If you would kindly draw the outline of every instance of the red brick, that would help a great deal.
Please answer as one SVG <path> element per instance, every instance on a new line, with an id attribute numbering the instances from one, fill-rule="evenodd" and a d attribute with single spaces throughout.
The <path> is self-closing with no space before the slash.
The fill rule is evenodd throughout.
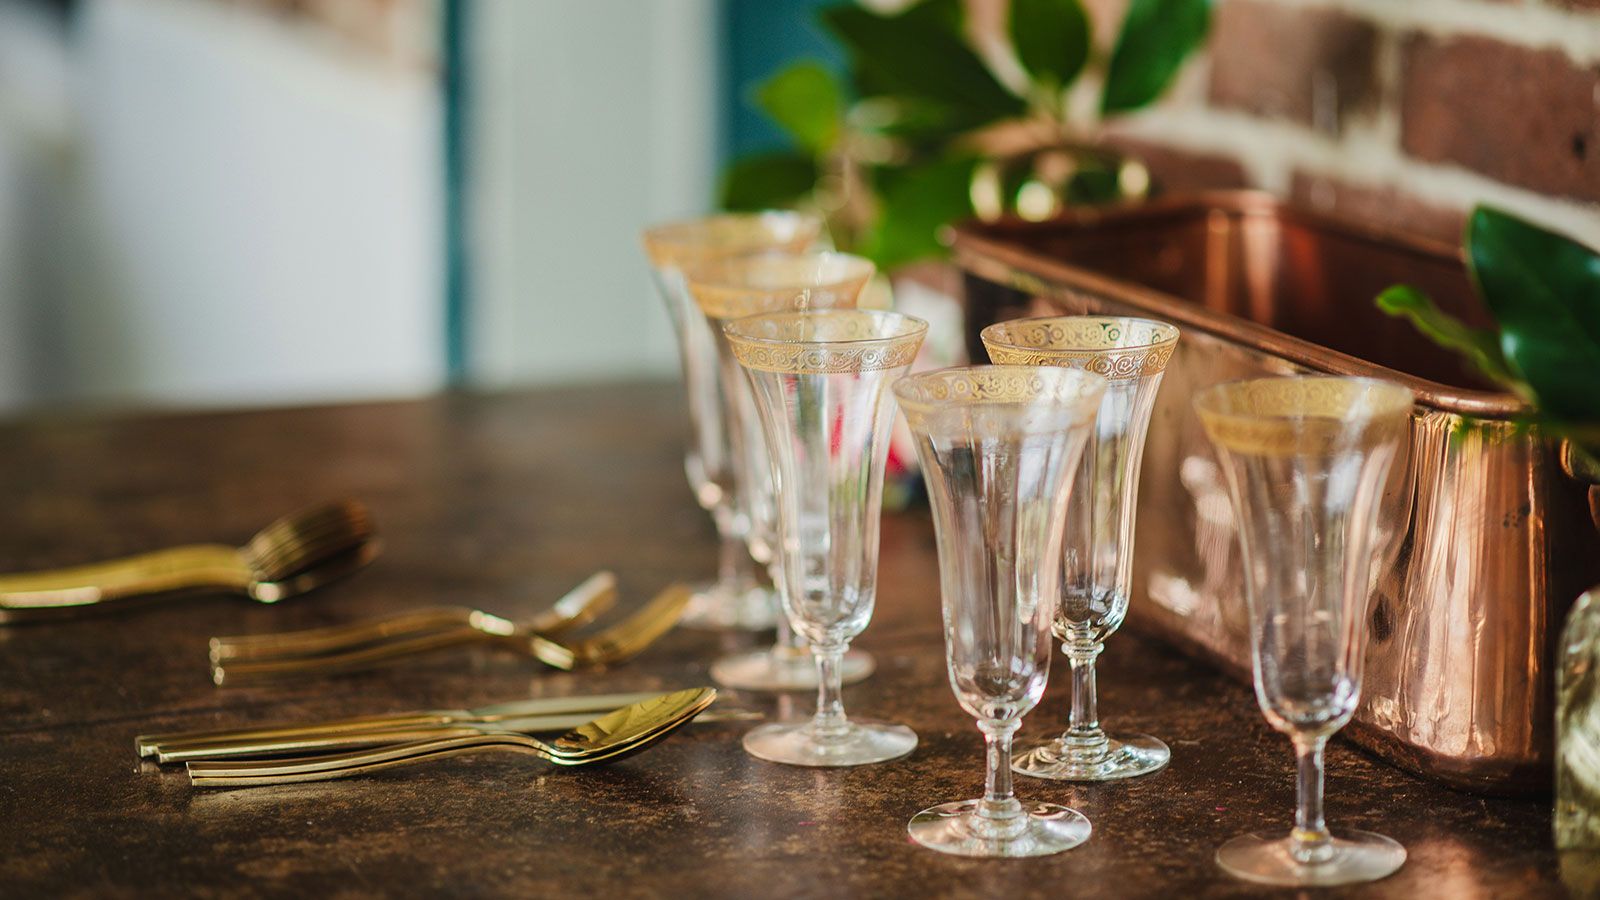
<path id="1" fill-rule="evenodd" d="M 1328 132 L 1337 132 L 1346 114 L 1376 102 L 1375 52 L 1379 33 L 1371 23 L 1336 10 L 1265 3 L 1254 0 L 1229 0 L 1217 9 L 1211 37 L 1210 101 L 1213 105 L 1298 122 Z"/>
<path id="2" fill-rule="evenodd" d="M 1290 199 L 1296 205 L 1345 220 L 1363 223 L 1386 230 L 1396 230 L 1453 244 L 1460 242 L 1465 219 L 1463 210 L 1432 205 L 1395 189 L 1355 184 L 1336 178 L 1298 170 L 1293 177 L 1290 189 Z"/>
<path id="3" fill-rule="evenodd" d="M 1106 139 L 1111 146 L 1143 162 L 1151 172 L 1154 189 L 1164 192 L 1200 190 L 1211 188 L 1231 188 L 1248 186 L 1249 182 L 1244 170 L 1235 159 L 1223 155 L 1202 153 L 1168 147 L 1160 144 L 1114 135 Z"/>
<path id="4" fill-rule="evenodd" d="M 1409 155 L 1426 161 L 1458 164 L 1506 183 L 1549 194 L 1600 201 L 1600 70 L 1578 66 L 1558 50 L 1524 48 L 1481 37 L 1446 39 L 1415 35 L 1403 47 L 1402 112 L 1402 146 Z"/>

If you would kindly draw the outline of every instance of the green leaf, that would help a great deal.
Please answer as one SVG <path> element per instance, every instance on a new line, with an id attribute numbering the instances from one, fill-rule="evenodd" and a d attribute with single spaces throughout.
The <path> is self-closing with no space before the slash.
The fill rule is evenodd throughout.
<path id="1" fill-rule="evenodd" d="M 1012 0 L 1010 12 L 1010 36 L 1020 62 L 1035 79 L 1051 81 L 1056 87 L 1064 87 L 1072 83 L 1083 67 L 1088 57 L 1090 28 L 1086 14 L 1078 0 Z"/>
<path id="2" fill-rule="evenodd" d="M 733 162 L 724 172 L 720 192 L 720 206 L 730 210 L 757 210 L 788 206 L 809 194 L 816 184 L 818 173 L 815 160 L 811 156 L 790 152 L 775 152 L 746 157 Z"/>
<path id="3" fill-rule="evenodd" d="M 1475 367 L 1491 380 L 1506 387 L 1514 387 L 1517 381 L 1508 369 L 1500 348 L 1497 334 L 1493 330 L 1471 328 L 1455 317 L 1438 308 L 1429 296 L 1408 285 L 1397 285 L 1384 290 L 1376 300 L 1377 306 L 1390 316 L 1405 316 L 1425 336 L 1443 348 L 1459 353 L 1468 358 Z"/>
<path id="4" fill-rule="evenodd" d="M 971 183 L 976 160 L 964 158 L 938 161 L 916 167 L 879 172 L 878 186 L 881 199 L 881 213 L 875 228 L 868 236 L 863 249 L 885 272 L 926 258 L 943 256 L 947 249 L 940 239 L 940 232 L 948 223 L 972 216 Z"/>
<path id="5" fill-rule="evenodd" d="M 863 132 L 897 139 L 913 146 L 941 149 L 962 132 L 953 121 L 947 108 L 939 104 L 924 100 L 895 97 L 872 97 L 855 105 L 852 110 L 851 124 Z"/>
<path id="6" fill-rule="evenodd" d="M 1209 25 L 1211 0 L 1132 0 L 1111 57 L 1101 104 L 1103 114 L 1131 111 L 1148 105 L 1163 93 L 1176 75 L 1185 59 L 1203 40 Z"/>
<path id="7" fill-rule="evenodd" d="M 1600 256 L 1577 242 L 1486 206 L 1475 209 L 1468 223 L 1466 246 L 1470 266 L 1481 294 L 1500 327 L 1500 348 L 1511 371 L 1528 384 L 1542 412 L 1554 418 L 1572 421 L 1576 424 L 1600 422 Z"/>
<path id="8" fill-rule="evenodd" d="M 901 19 L 920 20 L 940 27 L 959 38 L 964 33 L 965 23 L 965 8 L 963 0 L 922 0 L 903 11 L 900 15 Z"/>
<path id="9" fill-rule="evenodd" d="M 850 54 L 859 86 L 865 93 L 900 97 L 942 109 L 942 117 L 953 129 L 966 130 L 1025 113 L 1026 103 L 1005 89 L 959 35 L 947 26 L 944 16 L 923 10 L 924 4 L 896 17 L 884 17 L 852 4 L 825 8 L 821 14 L 824 24 L 838 37 Z"/>
<path id="10" fill-rule="evenodd" d="M 843 91 L 831 71 L 823 63 L 813 60 L 803 60 L 794 63 L 778 72 L 756 89 L 755 99 L 760 108 L 795 140 L 799 147 L 817 155 L 828 151 L 837 139 L 844 110 Z"/>

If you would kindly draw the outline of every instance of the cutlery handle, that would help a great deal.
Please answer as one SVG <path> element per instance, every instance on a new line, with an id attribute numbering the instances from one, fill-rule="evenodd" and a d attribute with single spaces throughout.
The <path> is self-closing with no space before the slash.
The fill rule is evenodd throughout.
<path id="1" fill-rule="evenodd" d="M 507 750 L 539 756 L 560 764 L 568 761 L 551 753 L 539 742 L 519 734 L 488 733 L 471 736 L 419 741 L 376 749 L 308 759 L 191 762 L 186 766 L 192 785 L 198 788 L 227 788 L 331 780 L 485 750 Z"/>
<path id="2" fill-rule="evenodd" d="M 155 754 L 158 762 L 164 764 L 205 760 L 255 759 L 271 757 L 316 755 L 336 751 L 350 751 L 419 741 L 471 736 L 482 733 L 483 729 L 466 726 L 421 726 L 402 728 L 263 739 L 245 739 L 212 743 L 185 743 L 162 745 Z M 592 714 L 561 717 L 563 722 L 572 721 L 574 727 L 592 718 Z"/>
<path id="3" fill-rule="evenodd" d="M 356 650 L 311 657 L 216 663 L 212 667 L 213 680 L 218 686 L 244 680 L 336 674 L 364 669 L 405 657 L 476 642 L 499 642 L 499 637 L 485 634 L 469 626 L 463 626 L 450 631 L 420 634 Z"/>
<path id="4" fill-rule="evenodd" d="M 161 764 L 207 760 L 220 760 L 346 751 L 405 742 L 476 735 L 491 730 L 529 734 L 565 732 L 586 724 L 595 718 L 596 710 L 541 715 L 498 721 L 487 727 L 482 724 L 441 725 L 422 723 L 413 726 L 342 732 L 329 731 L 277 737 L 228 739 L 211 741 L 171 742 L 155 745 L 151 752 Z M 736 708 L 711 708 L 694 718 L 696 724 L 761 721 L 766 717 L 759 711 Z M 622 696 L 644 698 L 651 694 Z"/>
<path id="5" fill-rule="evenodd" d="M 228 730 L 202 730 L 141 735 L 135 738 L 136 751 L 140 757 L 158 756 L 174 748 L 196 745 L 222 745 L 243 742 L 263 742 L 371 732 L 446 726 L 471 719 L 469 710 L 438 710 L 356 717 L 303 724 L 269 726 Z"/>
<path id="6" fill-rule="evenodd" d="M 201 544 L 176 547 L 129 557 L 73 567 L 0 576 L 0 610 L 33 610 L 87 606 L 111 600 L 195 588 L 246 590 L 253 577 L 238 548 L 219 544 Z"/>
<path id="7" fill-rule="evenodd" d="M 415 610 L 363 621 L 303 630 L 250 635 L 214 637 L 210 641 L 210 655 L 214 663 L 261 658 L 310 657 L 358 647 L 362 645 L 415 633 L 456 629 L 472 623 L 473 610 L 460 607 L 435 607 Z"/>

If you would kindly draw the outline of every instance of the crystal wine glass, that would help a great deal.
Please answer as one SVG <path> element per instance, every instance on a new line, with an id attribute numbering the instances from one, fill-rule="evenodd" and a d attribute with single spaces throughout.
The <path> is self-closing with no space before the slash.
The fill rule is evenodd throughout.
<path id="1" fill-rule="evenodd" d="M 1214 386 L 1197 395 L 1193 403 L 1221 461 L 1238 523 L 1250 623 L 1256 697 L 1270 725 L 1291 737 L 1298 759 L 1298 802 L 1294 827 L 1287 833 L 1241 835 L 1221 846 L 1216 861 L 1231 874 L 1253 882 L 1286 886 L 1325 886 L 1377 880 L 1397 870 L 1407 857 L 1404 848 L 1390 838 L 1355 830 L 1329 831 L 1323 819 L 1323 752 L 1326 740 L 1350 720 L 1359 702 L 1371 581 L 1372 538 L 1387 474 L 1406 436 L 1414 396 L 1404 387 L 1372 379 L 1302 376 L 1257 379 Z"/>
<path id="2" fill-rule="evenodd" d="M 776 500 L 768 450 L 750 381 L 735 359 L 721 328 L 727 321 L 763 313 L 795 310 L 855 308 L 860 293 L 876 271 L 873 262 L 862 257 L 835 252 L 769 252 L 722 258 L 690 266 L 686 273 L 689 292 L 715 331 L 721 373 L 724 422 L 728 423 L 733 452 L 733 487 L 749 523 L 746 537 L 751 557 L 768 568 L 776 591 L 782 592 L 781 556 L 775 552 L 777 524 Z M 817 674 L 809 652 L 780 609 L 777 618 L 777 639 L 774 646 L 723 657 L 712 663 L 711 674 L 718 683 L 738 689 L 778 691 L 816 690 Z M 870 676 L 875 664 L 864 651 L 849 650 L 841 661 L 841 682 L 851 684 Z"/>
<path id="3" fill-rule="evenodd" d="M 1053 628 L 1072 670 L 1072 703 L 1068 729 L 1063 734 L 1018 755 L 1013 764 L 1017 772 L 1038 777 L 1080 781 L 1115 780 L 1154 772 L 1166 766 L 1171 752 L 1161 740 L 1144 734 L 1108 734 L 1099 723 L 1095 664 L 1107 638 L 1120 626 L 1128 611 L 1138 486 L 1145 439 L 1156 394 L 1178 339 L 1178 328 L 1164 322 L 1129 317 L 1073 316 L 1016 320 L 988 326 L 980 335 L 994 363 L 1067 367 L 1095 372 L 1108 380 L 1093 432 L 1076 471 L 1062 554 L 1062 599 Z"/>
<path id="4" fill-rule="evenodd" d="M 818 670 L 818 704 L 815 716 L 806 723 L 775 723 L 756 728 L 743 739 L 746 750 L 759 758 L 796 765 L 849 767 L 904 756 L 917 745 L 916 735 L 904 726 L 846 719 L 841 700 L 840 662 L 851 640 L 866 627 L 874 608 L 883 481 L 893 406 L 887 385 L 910 368 L 927 330 L 926 322 L 897 313 L 859 310 L 823 310 L 766 314 L 730 321 L 723 326 L 735 358 L 748 371 L 772 461 L 778 511 L 778 541 L 783 605 L 794 628 L 809 642 Z"/>
<path id="5" fill-rule="evenodd" d="M 984 798 L 938 805 L 915 815 L 907 828 L 914 841 L 945 853 L 984 857 L 1040 856 L 1071 849 L 1089 838 L 1089 820 L 1070 808 L 1042 803 L 1024 805 L 1012 794 L 1010 742 L 1024 715 L 1036 705 L 1046 688 L 1051 650 L 1051 625 L 1059 597 L 1059 561 L 1073 471 L 1088 439 L 1107 382 L 1099 375 L 1067 369 L 1014 366 L 976 366 L 941 370 L 901 379 L 894 388 L 913 436 L 930 497 L 938 545 L 948 675 L 959 704 L 976 719 L 987 743 L 987 778 Z"/>
<path id="6" fill-rule="evenodd" d="M 801 251 L 812 245 L 821 234 L 822 222 L 815 216 L 785 211 L 722 214 L 658 225 L 644 230 L 643 241 L 659 291 L 668 309 L 679 348 L 691 428 L 690 441 L 685 460 L 686 473 L 697 502 L 712 514 L 720 539 L 717 578 L 698 586 L 682 621 L 689 626 L 763 631 L 775 623 L 772 593 L 760 585 L 744 539 L 749 524 L 733 493 L 731 438 L 722 414 L 722 385 L 713 330 L 688 293 L 683 272 L 690 265 L 721 257 L 771 250 Z"/>

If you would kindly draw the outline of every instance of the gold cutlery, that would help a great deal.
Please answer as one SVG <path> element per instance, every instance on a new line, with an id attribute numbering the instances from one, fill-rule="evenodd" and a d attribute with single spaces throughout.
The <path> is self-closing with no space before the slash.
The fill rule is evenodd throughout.
<path id="1" fill-rule="evenodd" d="M 136 751 L 141 758 L 155 755 L 164 747 L 188 744 L 215 743 L 266 738 L 283 738 L 426 726 L 444 726 L 467 723 L 489 724 L 507 719 L 534 716 L 600 712 L 639 702 L 657 695 L 652 692 L 537 698 L 483 706 L 471 709 L 416 710 L 303 723 L 265 725 L 238 729 L 212 729 L 142 735 L 135 738 Z"/>
<path id="2" fill-rule="evenodd" d="M 560 766 L 582 766 L 614 761 L 648 748 L 696 717 L 715 700 L 716 690 L 706 687 L 663 694 L 617 709 L 548 742 L 518 733 L 490 732 L 469 736 L 425 740 L 330 756 L 251 761 L 197 761 L 186 764 L 194 787 L 223 788 L 331 780 L 483 750 L 506 750 L 530 754 Z"/>
<path id="3" fill-rule="evenodd" d="M 355 649 L 314 656 L 285 655 L 259 656 L 235 661 L 226 659 L 212 664 L 213 681 L 219 685 L 243 680 L 332 674 L 360 670 L 410 656 L 466 644 L 490 644 L 528 655 L 554 668 L 570 670 L 576 667 L 610 665 L 635 657 L 676 625 L 691 597 L 691 589 L 684 585 L 671 585 L 623 621 L 588 636 L 562 642 L 543 635 L 530 623 L 509 623 L 510 629 L 490 633 L 467 624 L 434 633 L 404 635 Z M 218 639 L 218 643 L 229 643 L 233 639 Z"/>
<path id="4" fill-rule="evenodd" d="M 266 757 L 290 755 L 299 756 L 336 751 L 344 751 L 423 740 L 512 732 L 527 734 L 555 733 L 578 727 L 593 718 L 598 711 L 619 706 L 615 701 L 598 709 L 499 719 L 489 722 L 478 722 L 309 733 L 293 736 L 248 738 L 218 741 L 167 742 L 151 745 L 149 754 L 160 764 L 205 760 Z M 708 710 L 695 719 L 696 724 L 763 721 L 766 717 L 760 711 L 744 708 L 723 708 L 719 706 Z M 637 702 L 655 695 L 655 694 L 615 695 L 619 698 Z"/>
<path id="5" fill-rule="evenodd" d="M 0 622 L 23 621 L 35 613 L 91 607 L 114 600 L 186 590 L 213 590 L 241 594 L 266 604 L 300 594 L 357 570 L 375 558 L 381 548 L 369 515 L 363 504 L 347 500 L 316 507 L 280 519 L 263 528 L 243 547 L 214 544 L 185 545 L 114 560 L 66 568 L 0 576 Z"/>
<path id="6" fill-rule="evenodd" d="M 380 642 L 428 632 L 459 631 L 466 627 L 492 635 L 514 634 L 518 624 L 483 611 L 460 607 L 433 607 L 347 624 L 298 631 L 211 638 L 209 659 L 215 664 L 236 660 L 312 657 L 350 651 Z M 592 575 L 555 602 L 549 610 L 524 623 L 525 627 L 546 637 L 554 637 L 590 622 L 613 606 L 618 594 L 615 575 L 603 570 Z"/>

